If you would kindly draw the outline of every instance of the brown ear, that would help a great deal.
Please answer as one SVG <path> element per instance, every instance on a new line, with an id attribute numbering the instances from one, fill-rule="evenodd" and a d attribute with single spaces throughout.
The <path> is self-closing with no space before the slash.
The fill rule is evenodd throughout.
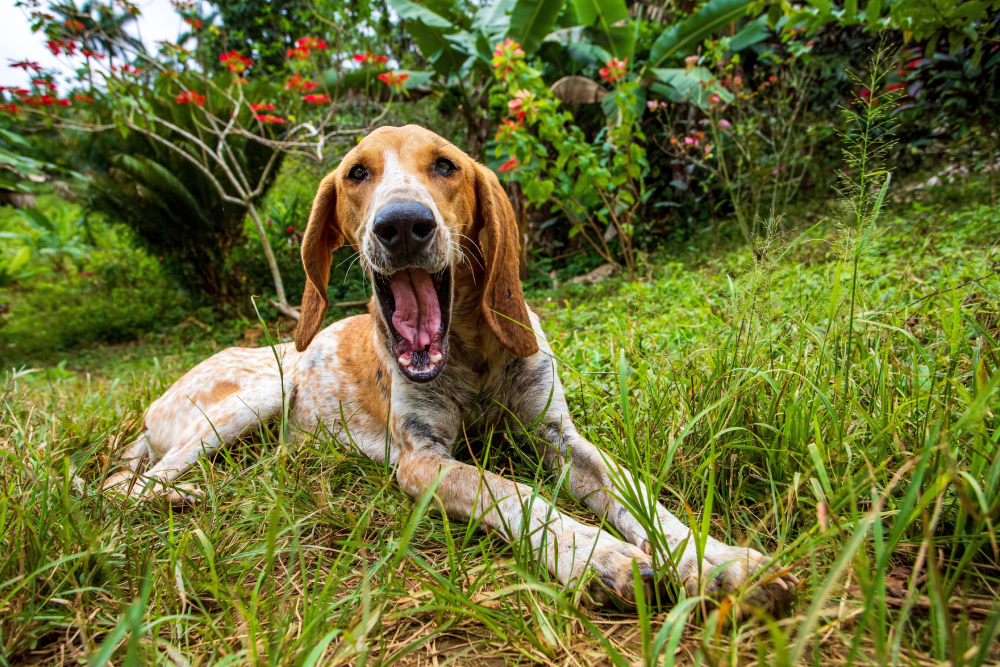
<path id="1" fill-rule="evenodd" d="M 303 239 L 301 253 L 307 280 L 301 304 L 299 320 L 295 336 L 296 349 L 301 352 L 306 349 L 320 328 L 329 303 L 327 289 L 333 252 L 343 244 L 344 237 L 336 215 L 336 173 L 330 173 L 322 181 L 315 196 L 307 228 Z"/>
<path id="2" fill-rule="evenodd" d="M 519 278 L 519 245 L 518 232 L 512 207 L 495 174 L 487 168 L 476 164 L 477 226 L 482 234 L 487 234 L 485 246 L 486 278 L 482 301 L 482 307 L 486 321 L 503 347 L 519 357 L 529 357 L 539 350 L 529 317 Z"/>

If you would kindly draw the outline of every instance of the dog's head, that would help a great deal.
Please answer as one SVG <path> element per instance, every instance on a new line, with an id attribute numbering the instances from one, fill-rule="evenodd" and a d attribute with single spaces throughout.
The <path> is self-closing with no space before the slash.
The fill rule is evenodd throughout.
<path id="1" fill-rule="evenodd" d="M 463 246 L 485 260 L 484 278 L 480 283 L 482 316 L 501 345 L 516 356 L 529 356 L 538 350 L 518 277 L 518 235 L 512 208 L 495 175 L 438 135 L 417 126 L 378 129 L 365 137 L 319 185 L 302 246 L 302 256 L 307 279 L 296 337 L 296 349 L 304 351 L 317 332 L 329 303 L 327 293 L 332 252 L 346 241 L 358 252 L 371 282 L 390 341 L 385 341 L 405 378 L 422 383 L 436 378 L 447 362 L 449 329 L 454 291 L 472 287 L 454 282 L 463 261 Z"/>

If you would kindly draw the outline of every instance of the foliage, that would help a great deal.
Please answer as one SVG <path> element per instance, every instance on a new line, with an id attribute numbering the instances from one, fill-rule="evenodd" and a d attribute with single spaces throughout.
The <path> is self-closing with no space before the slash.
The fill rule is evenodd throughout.
<path id="1" fill-rule="evenodd" d="M 580 233 L 598 254 L 614 264 L 616 257 L 608 246 L 612 231 L 620 243 L 620 251 L 630 278 L 634 277 L 636 265 L 633 242 L 636 231 L 636 212 L 647 196 L 643 179 L 647 165 L 642 142 L 645 138 L 636 122 L 636 81 L 629 78 L 626 61 L 610 60 L 605 75 L 606 80 L 618 83 L 613 99 L 618 115 L 590 142 L 579 127 L 572 124 L 573 115 L 559 110 L 559 102 L 541 80 L 540 72 L 526 64 L 524 52 L 516 41 L 508 40 L 497 47 L 493 60 L 497 78 L 510 96 L 508 107 L 514 119 L 505 119 L 497 137 L 496 157 L 506 152 L 510 158 L 499 170 L 517 175 L 524 164 L 524 172 L 519 179 L 526 197 L 534 205 L 554 205 L 571 220 L 570 236 Z"/>
<path id="2" fill-rule="evenodd" d="M 19 212 L 21 220 L 8 218 L 3 224 L 3 236 L 9 243 L 13 257 L 25 257 L 20 273 L 3 283 L 0 297 L 9 312 L 0 317 L 0 360 L 4 365 L 28 357 L 47 359 L 69 348 L 98 343 L 116 343 L 135 339 L 179 321 L 193 304 L 181 295 L 156 258 L 136 249 L 131 239 L 95 218 L 85 221 L 78 206 L 53 203 L 51 194 L 41 197 L 38 209 Z"/>

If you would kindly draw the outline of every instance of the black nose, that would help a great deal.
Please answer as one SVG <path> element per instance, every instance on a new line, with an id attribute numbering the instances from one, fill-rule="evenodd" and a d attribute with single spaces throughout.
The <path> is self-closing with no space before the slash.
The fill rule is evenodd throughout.
<path id="1" fill-rule="evenodd" d="M 383 205 L 374 217 L 373 233 L 394 259 L 409 259 L 428 245 L 434 234 L 437 225 L 433 213 L 429 207 L 421 203 L 413 201 L 394 201 Z"/>

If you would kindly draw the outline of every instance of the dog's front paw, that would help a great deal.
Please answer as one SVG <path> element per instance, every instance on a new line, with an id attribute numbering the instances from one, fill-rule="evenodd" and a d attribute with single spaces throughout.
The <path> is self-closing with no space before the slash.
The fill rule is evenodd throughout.
<path id="1" fill-rule="evenodd" d="M 711 539 L 705 546 L 699 579 L 697 555 L 693 545 L 689 545 L 678 566 L 678 573 L 689 595 L 708 594 L 722 592 L 736 595 L 737 604 L 745 608 L 753 607 L 761 609 L 774 617 L 781 617 L 791 608 L 799 580 L 791 573 L 777 571 L 772 564 L 772 559 L 753 549 L 742 547 L 731 547 Z"/>
<path id="2" fill-rule="evenodd" d="M 654 573 L 650 556 L 634 545 L 618 540 L 606 532 L 595 530 L 593 535 L 584 536 L 577 534 L 574 539 L 571 556 L 574 562 L 574 571 L 579 575 L 588 567 L 593 569 L 596 575 L 588 587 L 587 591 L 593 601 L 600 606 L 614 605 L 620 608 L 630 606 L 635 600 L 633 561 L 637 564 L 641 579 L 647 586 L 652 585 Z M 563 552 L 560 560 L 571 554 Z"/>

